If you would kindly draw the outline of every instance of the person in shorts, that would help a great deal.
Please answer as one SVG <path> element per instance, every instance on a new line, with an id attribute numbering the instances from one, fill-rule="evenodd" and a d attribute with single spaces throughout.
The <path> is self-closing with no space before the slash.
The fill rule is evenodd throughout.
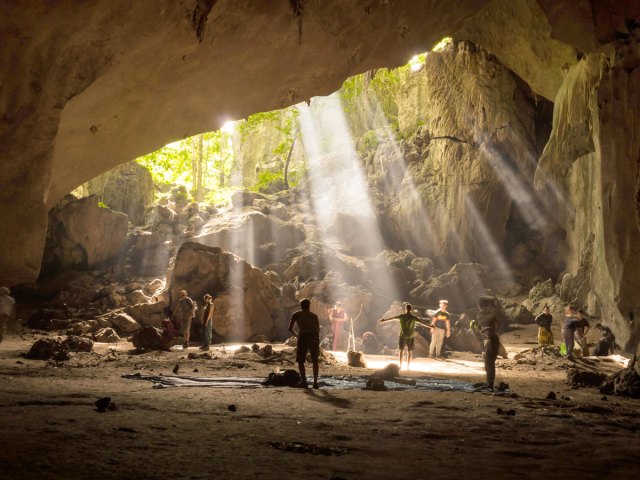
<path id="1" fill-rule="evenodd" d="M 305 367 L 306 353 L 310 353 L 313 369 L 313 388 L 318 390 L 319 356 L 320 347 L 319 344 L 319 320 L 316 314 L 310 312 L 310 302 L 307 298 L 300 301 L 300 310 L 294 313 L 291 317 L 289 326 L 289 330 L 293 336 L 297 337 L 297 345 L 296 360 L 298 364 L 301 378 L 300 386 L 307 389 L 307 381 Z M 293 329 L 297 324 L 298 333 Z"/>
<path id="2" fill-rule="evenodd" d="M 400 348 L 399 358 L 400 370 L 402 366 L 405 346 L 407 350 L 407 369 L 410 369 L 410 364 L 414 347 L 414 338 L 416 323 L 420 323 L 430 328 L 431 328 L 427 322 L 411 313 L 412 307 L 409 303 L 405 306 L 406 312 L 394 317 L 380 319 L 378 323 L 383 323 L 392 320 L 399 320 L 400 324 L 400 333 L 398 342 L 399 350 Z"/>

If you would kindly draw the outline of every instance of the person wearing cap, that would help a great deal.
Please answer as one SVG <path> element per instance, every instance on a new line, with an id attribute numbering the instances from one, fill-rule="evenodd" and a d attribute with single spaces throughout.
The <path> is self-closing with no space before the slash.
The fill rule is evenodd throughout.
<path id="1" fill-rule="evenodd" d="M 486 388 L 493 391 L 495 379 L 495 364 L 500 348 L 500 343 L 498 333 L 497 301 L 495 297 L 485 296 L 480 296 L 478 303 L 479 311 L 476 320 L 483 342 L 483 355 L 486 377 Z"/>
<path id="2" fill-rule="evenodd" d="M 444 299 L 439 301 L 439 309 L 433 314 L 431 326 L 433 326 L 432 333 L 432 338 L 429 349 L 429 355 L 431 358 L 442 357 L 442 350 L 445 336 L 450 338 L 450 316 L 447 310 L 448 306 L 448 300 Z"/>
<path id="3" fill-rule="evenodd" d="M 202 329 L 203 343 L 200 349 L 206 351 L 210 350 L 211 339 L 212 335 L 212 328 L 214 311 L 213 298 L 210 294 L 206 294 L 203 298 L 205 305 L 202 321 Z"/>
<path id="4" fill-rule="evenodd" d="M 189 346 L 190 333 L 192 321 L 195 315 L 196 306 L 194 301 L 189 297 L 186 290 L 181 290 L 179 293 L 179 298 L 177 307 L 173 314 L 174 325 L 177 330 L 181 332 L 184 338 L 183 348 L 187 349 Z"/>
<path id="5" fill-rule="evenodd" d="M 343 308 L 341 302 L 337 301 L 333 308 L 329 309 L 329 317 L 333 334 L 333 351 L 337 351 L 341 347 L 342 341 L 342 335 L 347 316 L 346 312 Z"/>
<path id="6" fill-rule="evenodd" d="M 400 351 L 399 356 L 399 368 L 402 369 L 404 350 L 406 346 L 407 352 L 407 371 L 410 367 L 410 364 L 414 347 L 414 336 L 416 323 L 420 323 L 430 328 L 432 327 L 425 321 L 411 313 L 412 307 L 409 303 L 405 305 L 406 312 L 393 317 L 380 319 L 378 323 L 383 323 L 395 319 L 399 320 L 400 324 L 399 347 Z"/>
<path id="7" fill-rule="evenodd" d="M 319 356 L 320 349 L 319 342 L 319 320 L 316 314 L 310 311 L 310 300 L 305 298 L 300 301 L 300 310 L 294 313 L 291 317 L 288 329 L 293 336 L 297 337 L 296 358 L 299 368 L 301 378 L 300 387 L 307 388 L 307 381 L 305 367 L 306 353 L 310 353 L 313 369 L 313 388 L 318 390 Z M 293 329 L 297 324 L 298 332 Z"/>

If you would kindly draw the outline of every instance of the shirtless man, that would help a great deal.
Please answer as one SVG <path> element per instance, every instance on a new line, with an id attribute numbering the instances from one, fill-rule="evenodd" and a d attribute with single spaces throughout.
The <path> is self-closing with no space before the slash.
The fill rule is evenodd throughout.
<path id="1" fill-rule="evenodd" d="M 300 387 L 307 388 L 307 381 L 305 367 L 306 353 L 310 353 L 313 367 L 313 388 L 318 390 L 319 356 L 320 347 L 319 344 L 319 321 L 317 316 L 309 310 L 311 302 L 307 299 L 300 300 L 300 310 L 293 314 L 290 320 L 289 329 L 290 333 L 297 338 L 297 345 L 296 358 L 299 368 L 301 379 Z M 297 324 L 298 333 L 293 329 Z"/>

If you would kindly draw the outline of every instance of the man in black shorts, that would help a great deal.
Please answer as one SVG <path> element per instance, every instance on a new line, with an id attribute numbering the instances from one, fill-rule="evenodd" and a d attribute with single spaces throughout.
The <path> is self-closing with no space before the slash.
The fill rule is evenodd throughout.
<path id="1" fill-rule="evenodd" d="M 305 367 L 306 352 L 310 352 L 313 368 L 313 378 L 314 376 L 313 389 L 319 388 L 318 384 L 319 362 L 319 320 L 316 314 L 310 312 L 310 301 L 304 298 L 300 303 L 301 310 L 294 313 L 291 318 L 289 326 L 290 333 L 298 338 L 296 358 L 299 368 L 301 379 L 301 386 L 307 388 L 307 383 Z M 297 323 L 299 333 L 296 333 L 293 329 Z"/>

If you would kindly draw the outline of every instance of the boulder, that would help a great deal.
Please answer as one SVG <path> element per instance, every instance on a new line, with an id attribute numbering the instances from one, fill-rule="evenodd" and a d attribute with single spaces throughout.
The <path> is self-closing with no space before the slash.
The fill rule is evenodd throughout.
<path id="1" fill-rule="evenodd" d="M 128 227 L 128 218 L 126 214 L 118 212 L 99 206 L 97 196 L 91 196 L 79 199 L 66 197 L 65 202 L 52 209 L 49 215 L 49 227 L 43 260 L 43 270 L 45 274 L 54 273 L 61 270 L 82 269 L 90 269 L 110 260 L 118 258 L 125 243 Z"/>
<path id="2" fill-rule="evenodd" d="M 47 360 L 51 358 L 61 361 L 68 359 L 68 355 L 69 351 L 68 348 L 63 347 L 61 341 L 51 338 L 42 338 L 33 343 L 29 351 L 25 354 L 25 358 L 39 360 Z"/>
<path id="3" fill-rule="evenodd" d="M 119 313 L 110 319 L 114 327 L 118 329 L 122 333 L 126 335 L 131 334 L 141 329 L 143 325 L 138 322 L 131 316 L 125 313 Z"/>
<path id="4" fill-rule="evenodd" d="M 168 303 L 163 301 L 159 301 L 154 303 L 138 304 L 124 308 L 124 312 L 139 324 L 147 326 L 161 327 L 163 319 L 167 318 L 170 314 L 168 308 Z"/>
<path id="5" fill-rule="evenodd" d="M 428 258 L 422 257 L 415 257 L 411 262 L 410 268 L 414 273 L 416 275 L 416 279 L 423 282 L 427 280 L 433 273 L 434 268 L 432 260 Z"/>
<path id="6" fill-rule="evenodd" d="M 208 245 L 214 245 L 238 255 L 251 264 L 261 267 L 274 263 L 290 249 L 295 247 L 305 239 L 305 232 L 302 225 L 290 222 L 284 222 L 275 216 L 267 215 L 256 210 L 246 208 L 238 211 L 230 211 L 213 217 L 203 226 L 199 235 L 193 239 L 197 242 Z M 248 237 L 252 241 L 245 241 Z"/>
<path id="7" fill-rule="evenodd" d="M 508 320 L 513 323 L 520 324 L 530 324 L 534 323 L 535 318 L 533 314 L 523 305 L 518 305 L 513 307 L 505 309 L 505 313 Z"/>
<path id="8" fill-rule="evenodd" d="M 353 367 L 362 368 L 366 368 L 366 365 L 363 352 L 353 351 L 348 351 L 347 354 L 347 362 L 349 366 Z"/>
<path id="9" fill-rule="evenodd" d="M 108 328 L 103 328 L 95 332 L 94 337 L 94 342 L 105 343 L 116 343 L 121 341 L 121 339 L 113 328 L 107 327 Z"/>
<path id="10" fill-rule="evenodd" d="M 140 290 L 136 290 L 126 295 L 126 297 L 129 303 L 134 305 L 137 304 L 144 304 L 149 302 L 149 299 L 145 294 L 141 288 Z"/>
<path id="11" fill-rule="evenodd" d="M 145 326 L 134 334 L 131 340 L 135 348 L 141 350 L 160 350 L 165 348 L 166 340 L 160 329 L 149 326 Z"/>
<path id="12" fill-rule="evenodd" d="M 66 348 L 70 351 L 75 352 L 91 352 L 93 348 L 93 342 L 91 339 L 75 335 L 71 335 L 61 342 L 62 348 Z"/>
<path id="13" fill-rule="evenodd" d="M 552 280 L 548 279 L 547 281 L 539 283 L 533 286 L 530 291 L 528 297 L 529 301 L 535 304 L 540 302 L 541 300 L 555 295 L 555 288 Z"/>
<path id="14" fill-rule="evenodd" d="M 167 291 L 171 312 L 177 304 L 179 291 L 185 289 L 192 299 L 199 300 L 207 293 L 214 296 L 215 313 L 212 326 L 216 332 L 227 340 L 245 340 L 255 335 L 264 335 L 268 338 L 280 337 L 286 329 L 286 323 L 280 301 L 281 291 L 273 285 L 269 276 L 233 254 L 216 247 L 210 247 L 194 242 L 185 242 L 179 250 L 172 267 L 168 272 Z"/>

